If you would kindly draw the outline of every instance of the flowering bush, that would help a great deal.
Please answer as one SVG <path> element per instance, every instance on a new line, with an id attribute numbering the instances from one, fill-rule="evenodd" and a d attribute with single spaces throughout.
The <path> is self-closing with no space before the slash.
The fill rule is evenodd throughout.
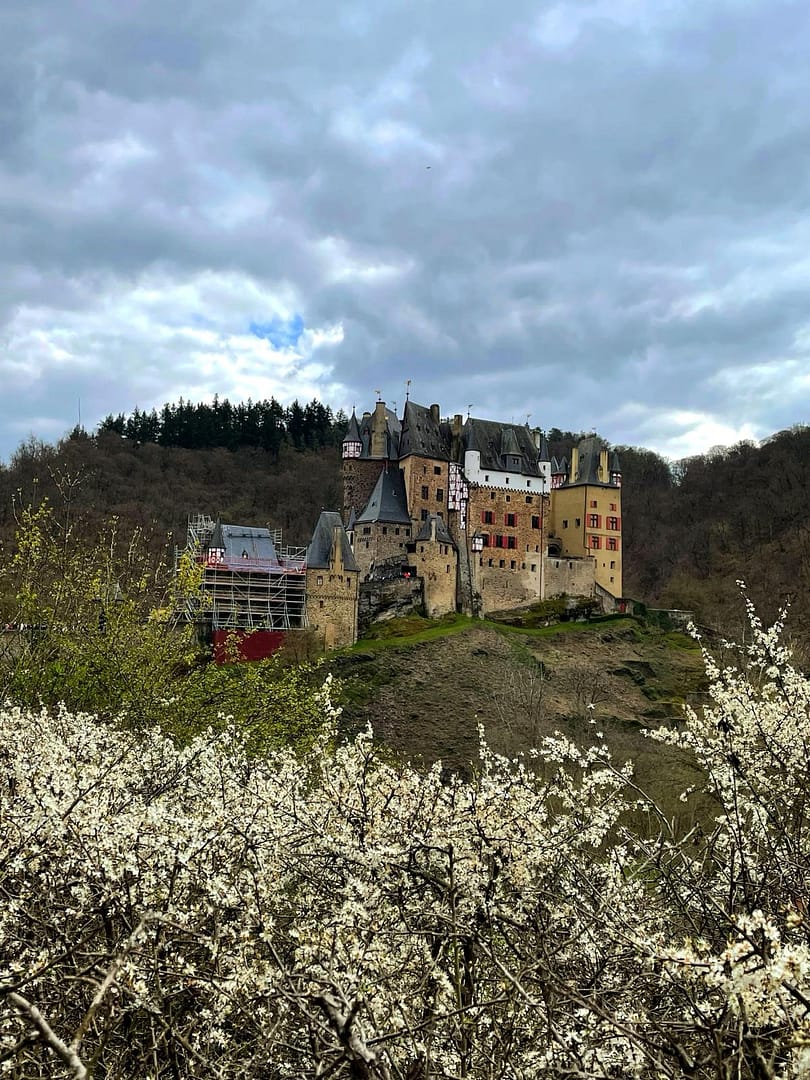
<path id="1" fill-rule="evenodd" d="M 367 1080 L 570 1077 L 797 1077 L 810 1074 L 806 785 L 810 693 L 777 642 L 779 629 L 762 630 L 752 613 L 752 643 L 725 668 L 706 655 L 713 681 L 711 704 L 679 730 L 656 734 L 696 755 L 717 808 L 715 821 L 680 837 L 633 784 L 631 767 L 613 764 L 601 738 L 587 751 L 558 736 L 519 760 L 501 759 L 482 747 L 481 767 L 471 781 L 390 762 L 376 753 L 369 733 L 335 749 L 328 684 L 320 698 L 325 730 L 305 759 L 285 749 L 257 759 L 236 731 L 201 735 L 182 748 L 153 729 L 134 735 L 84 715 L 8 708 L 0 714 L 0 1071 L 9 1077 L 206 1078 L 358 1077 Z M 659 828 L 634 836 L 622 824 L 642 804 Z"/>

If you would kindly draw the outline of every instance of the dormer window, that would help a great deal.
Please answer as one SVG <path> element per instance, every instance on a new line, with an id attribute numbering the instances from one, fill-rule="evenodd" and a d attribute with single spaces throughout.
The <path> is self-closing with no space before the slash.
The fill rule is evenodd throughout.
<path id="1" fill-rule="evenodd" d="M 516 455 L 508 455 L 504 455 L 506 471 L 520 472 L 521 466 L 521 458 Z"/>
<path id="2" fill-rule="evenodd" d="M 351 458 L 359 458 L 361 455 L 361 443 L 358 441 L 345 441 L 342 445 L 343 448 L 342 455 L 344 459 Z"/>

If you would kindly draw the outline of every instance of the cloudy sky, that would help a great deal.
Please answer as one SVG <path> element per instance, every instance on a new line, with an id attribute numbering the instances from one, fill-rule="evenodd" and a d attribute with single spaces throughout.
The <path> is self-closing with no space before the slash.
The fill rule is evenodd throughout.
<path id="1" fill-rule="evenodd" d="M 50 441 L 81 419 L 89 429 L 105 414 L 185 399 L 317 398 L 335 408 L 370 407 L 378 391 L 401 410 L 408 378 L 414 400 L 453 412 L 575 429 L 594 427 L 613 442 L 646 445 L 675 458 L 808 420 L 810 399 L 810 4 L 799 0 L 352 0 L 3 0 L 0 17 L 0 458 L 31 433 Z"/>

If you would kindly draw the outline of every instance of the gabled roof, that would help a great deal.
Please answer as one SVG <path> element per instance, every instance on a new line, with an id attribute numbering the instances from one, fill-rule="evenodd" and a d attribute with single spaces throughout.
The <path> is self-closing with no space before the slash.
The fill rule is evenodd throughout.
<path id="1" fill-rule="evenodd" d="M 222 550 L 225 559 L 242 559 L 276 565 L 280 562 L 269 529 L 229 524 L 218 522 L 214 528 L 209 547 Z"/>
<path id="2" fill-rule="evenodd" d="M 447 460 L 450 456 L 450 445 L 446 435 L 449 428 L 439 420 L 429 408 L 410 401 L 406 402 L 401 428 L 399 447 L 399 457 L 403 458 L 411 454 L 427 457 Z"/>
<path id="3" fill-rule="evenodd" d="M 377 522 L 409 525 L 411 521 L 408 511 L 404 476 L 399 466 L 394 465 L 382 470 L 368 503 L 356 520 L 356 526 Z"/>
<path id="4" fill-rule="evenodd" d="M 337 535 L 340 546 L 340 552 L 344 569 L 348 571 L 355 571 L 359 570 L 340 516 L 337 512 L 322 511 L 316 524 L 307 553 L 307 568 L 325 569 L 334 563 L 335 529 L 339 530 Z"/>
<path id="5" fill-rule="evenodd" d="M 430 541 L 432 532 L 432 523 L 435 522 L 436 528 L 436 541 L 440 543 L 451 545 L 455 548 L 456 546 L 455 542 L 450 535 L 446 524 L 442 517 L 437 514 L 429 514 L 415 539 L 417 541 Z"/>
<path id="6" fill-rule="evenodd" d="M 539 452 L 534 443 L 531 431 L 524 425 L 505 424 L 498 422 L 468 417 L 463 429 L 462 438 L 464 451 L 475 450 L 481 454 L 481 468 L 496 471 L 516 471 L 529 476 L 540 476 L 538 465 Z M 507 470 L 503 458 L 505 454 L 521 458 L 518 470 L 511 467 Z"/>

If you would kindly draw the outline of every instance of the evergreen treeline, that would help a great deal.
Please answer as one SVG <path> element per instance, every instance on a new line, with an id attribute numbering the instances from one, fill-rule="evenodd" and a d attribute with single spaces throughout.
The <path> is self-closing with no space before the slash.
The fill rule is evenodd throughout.
<path id="1" fill-rule="evenodd" d="M 233 405 L 227 398 L 222 400 L 215 395 L 212 403 L 193 403 L 180 399 L 177 404 L 166 403 L 159 412 L 154 409 L 148 412 L 136 408 L 131 414 L 108 415 L 99 425 L 98 433 L 112 432 L 135 441 L 189 449 L 211 449 L 221 447 L 232 450 L 245 447 L 259 448 L 277 455 L 285 444 L 297 450 L 313 450 L 339 444 L 346 429 L 347 417 L 341 410 L 336 414 L 315 399 L 303 406 L 296 400 L 286 408 L 273 398 L 259 402 L 247 401 Z"/>

